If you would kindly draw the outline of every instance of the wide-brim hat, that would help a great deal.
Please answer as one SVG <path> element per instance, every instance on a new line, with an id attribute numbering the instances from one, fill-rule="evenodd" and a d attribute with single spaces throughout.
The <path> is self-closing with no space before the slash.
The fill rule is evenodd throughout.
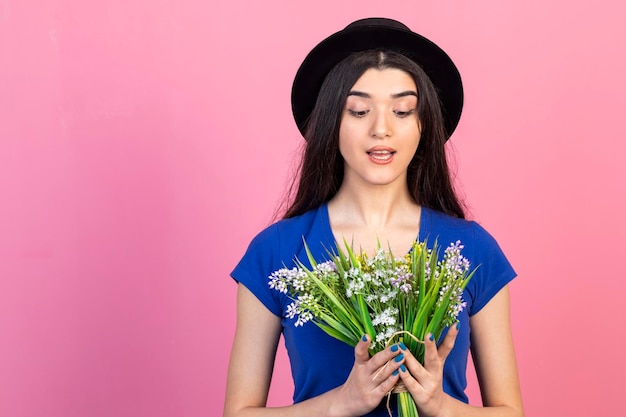
<path id="1" fill-rule="evenodd" d="M 351 23 L 344 29 L 329 36 L 312 49 L 304 60 L 296 74 L 292 89 L 292 111 L 299 130 L 304 135 L 307 121 L 314 107 L 323 81 L 332 68 L 345 58 L 355 52 L 371 50 L 390 50 L 403 54 L 417 63 L 426 73 L 434 85 L 439 96 L 446 131 L 448 137 L 453 133 L 459 121 L 463 105 L 463 90 L 461 78 L 458 69 L 448 55 L 438 46 L 428 39 L 412 31 L 402 23 L 388 18 L 366 18 Z"/>

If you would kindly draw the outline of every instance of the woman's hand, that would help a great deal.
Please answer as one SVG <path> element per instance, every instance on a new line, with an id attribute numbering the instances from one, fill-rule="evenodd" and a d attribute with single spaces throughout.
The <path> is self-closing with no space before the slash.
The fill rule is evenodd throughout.
<path id="1" fill-rule="evenodd" d="M 421 365 L 417 359 L 409 352 L 405 352 L 405 362 L 407 371 L 400 370 L 400 377 L 415 401 L 420 413 L 420 417 L 435 417 L 444 409 L 443 405 L 448 395 L 444 393 L 442 384 L 443 378 L 443 371 L 445 360 L 454 346 L 455 340 L 458 333 L 458 324 L 449 329 L 445 337 L 438 348 L 433 336 L 429 335 L 425 341 L 424 365 Z"/>
<path id="2" fill-rule="evenodd" d="M 368 336 L 364 336 L 355 347 L 355 361 L 352 369 L 345 383 L 337 389 L 332 415 L 351 416 L 360 416 L 373 410 L 383 399 L 399 380 L 399 368 L 404 362 L 407 351 L 403 344 L 395 344 L 370 357 L 368 350 L 371 342 Z"/>

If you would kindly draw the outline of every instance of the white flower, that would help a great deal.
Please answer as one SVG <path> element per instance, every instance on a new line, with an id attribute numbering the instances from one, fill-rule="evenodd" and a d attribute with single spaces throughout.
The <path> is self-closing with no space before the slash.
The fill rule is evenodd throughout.
<path id="1" fill-rule="evenodd" d="M 298 303 L 295 301 L 288 305 L 285 314 L 287 318 L 292 319 L 299 313 Z"/>
<path id="2" fill-rule="evenodd" d="M 375 341 L 376 343 L 381 345 L 381 347 L 385 345 L 390 338 L 398 331 L 397 328 L 393 327 L 389 327 L 384 330 L 384 331 L 377 333 Z"/>
<path id="3" fill-rule="evenodd" d="M 347 296 L 350 297 L 354 294 L 358 294 L 365 287 L 365 283 L 361 280 L 360 279 L 356 279 L 349 282 L 346 291 Z"/>
<path id="4" fill-rule="evenodd" d="M 373 318 L 372 323 L 375 326 L 382 324 L 387 325 L 394 325 L 397 323 L 396 316 L 398 313 L 398 309 L 394 307 L 387 307 L 384 311 L 377 315 Z"/>
<path id="5" fill-rule="evenodd" d="M 383 294 L 381 294 L 379 298 L 382 304 L 383 303 L 387 303 L 391 300 L 395 299 L 397 295 L 397 291 L 396 289 L 392 289 L 387 292 Z"/>
<path id="6" fill-rule="evenodd" d="M 295 324 L 295 327 L 302 326 L 309 321 L 313 319 L 313 314 L 309 311 L 305 311 L 300 314 Z"/>

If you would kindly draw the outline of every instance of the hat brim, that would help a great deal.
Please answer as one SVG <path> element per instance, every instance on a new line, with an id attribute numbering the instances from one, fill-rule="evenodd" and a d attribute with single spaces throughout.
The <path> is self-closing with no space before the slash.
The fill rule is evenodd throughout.
<path id="1" fill-rule="evenodd" d="M 448 55 L 438 46 L 426 38 L 409 30 L 377 25 L 364 25 L 355 27 L 349 27 L 326 38 L 310 51 L 297 72 L 292 89 L 292 111 L 299 130 L 304 135 L 308 118 L 312 111 L 322 84 L 326 76 L 334 66 L 354 52 L 370 50 L 390 50 L 403 54 L 417 63 L 426 73 L 436 88 L 441 104 L 445 127 L 448 138 L 453 133 L 460 119 L 463 103 L 463 90 L 461 78 L 458 69 Z"/>

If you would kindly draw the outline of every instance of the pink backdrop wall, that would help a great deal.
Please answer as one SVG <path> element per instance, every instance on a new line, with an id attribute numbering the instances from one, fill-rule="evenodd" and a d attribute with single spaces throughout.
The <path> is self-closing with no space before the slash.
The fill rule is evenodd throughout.
<path id="1" fill-rule="evenodd" d="M 527 416 L 612 416 L 621 414 L 625 370 L 623 304 L 626 288 L 623 268 L 626 228 L 623 218 L 625 184 L 623 114 L 626 106 L 624 9 L 620 1 L 547 1 L 505 2 L 499 0 L 386 2 L 364 0 L 307 2 L 268 0 L 263 2 L 111 0 L 103 3 L 74 0 L 1 0 L 0 9 L 0 415 L 13 417 L 136 416 L 218 416 L 222 408 L 228 357 L 235 324 L 235 285 L 227 276 L 254 234 L 270 222 L 301 141 L 290 115 L 290 82 L 303 56 L 318 40 L 357 18 L 374 15 L 398 18 L 440 44 L 454 57 L 465 80 L 467 103 L 453 142 L 461 186 L 475 217 L 497 237 L 521 276 L 513 285 L 513 322 Z M 291 386 L 282 350 L 271 395 L 272 405 L 289 402 Z M 475 382 L 470 388 L 473 401 L 477 401 Z"/>

